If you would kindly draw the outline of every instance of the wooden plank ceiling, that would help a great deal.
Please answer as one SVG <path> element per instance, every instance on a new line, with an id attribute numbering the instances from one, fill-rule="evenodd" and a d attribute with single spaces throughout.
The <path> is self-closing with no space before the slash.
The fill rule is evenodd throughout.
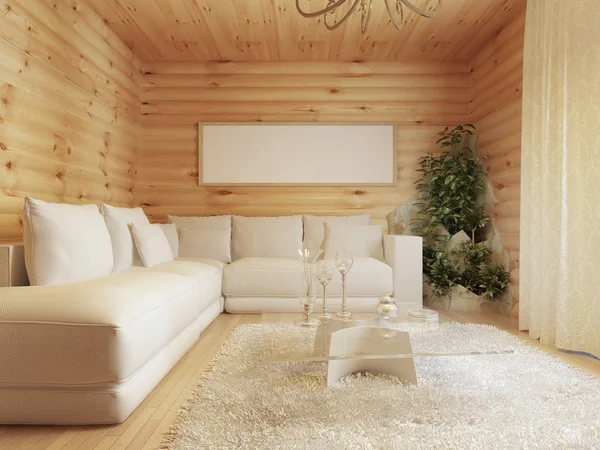
<path id="1" fill-rule="evenodd" d="M 144 61 L 203 61 L 224 60 L 241 61 L 364 60 L 373 61 L 400 60 L 469 61 L 481 47 L 524 9 L 526 0 L 443 0 L 440 14 L 432 19 L 423 18 L 409 11 L 405 28 L 398 32 L 390 22 L 385 7 L 385 0 L 373 0 L 371 21 L 366 35 L 361 34 L 359 13 L 355 12 L 348 22 L 335 31 L 326 30 L 320 18 L 305 19 L 296 11 L 295 0 L 105 0 L 99 1 L 89 0 L 90 5 L 134 52 Z M 327 0 L 303 0 L 311 11 L 327 4 Z M 431 8 L 436 4 L 436 0 L 411 0 L 418 6 Z"/>

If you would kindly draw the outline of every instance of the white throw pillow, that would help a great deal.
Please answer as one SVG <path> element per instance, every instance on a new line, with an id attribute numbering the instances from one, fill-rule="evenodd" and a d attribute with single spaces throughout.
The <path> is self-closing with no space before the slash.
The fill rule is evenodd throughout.
<path id="1" fill-rule="evenodd" d="M 206 229 L 231 229 L 231 215 L 211 216 L 188 216 L 190 217 L 168 215 L 168 222 L 176 225 L 177 229 L 187 228 Z"/>
<path id="2" fill-rule="evenodd" d="M 131 226 L 131 232 L 142 262 L 145 267 L 151 267 L 157 264 L 167 262 L 173 260 L 173 254 L 166 236 L 159 224 L 136 225 L 134 222 Z"/>
<path id="3" fill-rule="evenodd" d="M 335 260 L 336 254 L 339 250 L 345 249 L 351 252 L 354 258 L 369 257 L 383 261 L 383 235 L 381 226 L 363 225 L 335 224 L 326 222 L 324 226 L 325 230 L 324 251 L 324 259 L 328 259 Z"/>
<path id="4" fill-rule="evenodd" d="M 120 272 L 134 265 L 139 266 L 141 263 L 139 255 L 132 238 L 130 228 L 130 224 L 142 225 L 146 225 L 150 223 L 142 208 L 115 207 L 102 203 L 101 210 L 111 238 L 114 263 L 113 272 Z"/>
<path id="5" fill-rule="evenodd" d="M 316 249 L 323 248 L 324 234 L 324 222 L 341 224 L 366 225 L 370 225 L 371 221 L 371 215 L 341 216 L 325 216 L 303 215 L 304 229 L 304 248 L 309 249 Z"/>
<path id="6" fill-rule="evenodd" d="M 233 216 L 232 245 L 232 259 L 236 260 L 246 257 L 267 257 L 293 259 L 298 259 L 297 249 L 302 248 L 302 216 L 265 217 L 251 217 Z"/>
<path id="7" fill-rule="evenodd" d="M 177 229 L 175 224 L 159 224 L 165 235 L 168 241 L 174 258 L 177 258 L 179 254 L 179 237 Z"/>
<path id="8" fill-rule="evenodd" d="M 205 229 L 183 228 L 179 230 L 180 240 L 179 244 L 180 248 L 179 257 L 200 258 L 215 260 L 225 263 L 231 262 L 231 253 L 230 249 L 231 237 L 231 231 L 228 229 Z"/>
<path id="9" fill-rule="evenodd" d="M 24 246 L 26 267 L 31 285 L 50 285 L 70 283 L 107 275 L 111 273 L 113 266 L 113 257 L 110 236 L 103 218 L 96 205 L 77 205 L 48 203 L 26 197 L 23 216 L 24 226 Z"/>

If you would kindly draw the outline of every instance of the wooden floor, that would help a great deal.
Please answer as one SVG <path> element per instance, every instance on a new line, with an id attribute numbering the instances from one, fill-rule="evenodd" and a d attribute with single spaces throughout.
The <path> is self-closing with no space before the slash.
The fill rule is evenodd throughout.
<path id="1" fill-rule="evenodd" d="M 157 449 L 164 434 L 174 421 L 181 405 L 191 393 L 202 374 L 207 369 L 212 358 L 232 330 L 240 324 L 260 322 L 260 315 L 235 315 L 223 314 L 202 333 L 199 341 L 162 381 L 128 419 L 121 424 L 110 426 L 85 426 L 81 427 L 57 426 L 0 426 L 0 449 Z M 462 323 L 476 323 L 493 325 L 510 332 L 537 346 L 537 342 L 532 340 L 524 333 L 518 331 L 514 319 L 491 314 L 445 311 L 442 313 L 449 318 Z M 543 348 L 549 353 L 562 359 L 577 367 L 600 377 L 600 362 L 588 357 L 560 352 L 551 349 Z"/>

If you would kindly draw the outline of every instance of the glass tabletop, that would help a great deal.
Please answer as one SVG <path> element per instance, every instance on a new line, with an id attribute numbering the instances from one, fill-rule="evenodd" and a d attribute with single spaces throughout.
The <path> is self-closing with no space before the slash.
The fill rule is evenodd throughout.
<path id="1" fill-rule="evenodd" d="M 300 313 L 262 313 L 262 323 L 271 325 L 263 337 L 263 362 L 323 361 L 381 359 L 400 359 L 424 357 L 459 356 L 512 353 L 512 350 L 500 351 L 472 351 L 445 353 L 433 353 L 413 352 L 410 340 L 410 332 L 420 332 L 438 328 L 437 324 L 429 324 L 409 323 L 407 314 L 392 321 L 381 320 L 375 314 L 363 313 L 354 313 L 351 320 L 334 318 L 328 321 L 322 321 L 318 327 L 299 327 L 292 324 L 300 317 Z M 439 323 L 452 323 L 452 321 L 440 314 Z M 334 342 L 331 340 L 335 332 Z"/>

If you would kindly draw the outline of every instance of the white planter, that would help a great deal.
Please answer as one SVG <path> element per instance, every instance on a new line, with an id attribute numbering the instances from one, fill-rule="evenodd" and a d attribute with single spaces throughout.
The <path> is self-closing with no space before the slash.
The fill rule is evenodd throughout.
<path id="1" fill-rule="evenodd" d="M 500 312 L 501 305 L 500 301 L 494 302 L 487 300 L 483 297 L 477 295 L 462 286 L 458 285 L 453 287 L 450 296 L 438 297 L 433 296 L 430 288 L 425 282 L 424 286 L 425 300 L 425 306 L 440 307 L 451 310 L 460 311 L 471 311 Z"/>
<path id="2" fill-rule="evenodd" d="M 448 300 L 448 309 L 459 311 L 476 311 L 480 309 L 480 305 L 482 301 L 482 298 L 462 286 L 458 285 L 459 286 L 453 286 L 451 294 Z"/>

